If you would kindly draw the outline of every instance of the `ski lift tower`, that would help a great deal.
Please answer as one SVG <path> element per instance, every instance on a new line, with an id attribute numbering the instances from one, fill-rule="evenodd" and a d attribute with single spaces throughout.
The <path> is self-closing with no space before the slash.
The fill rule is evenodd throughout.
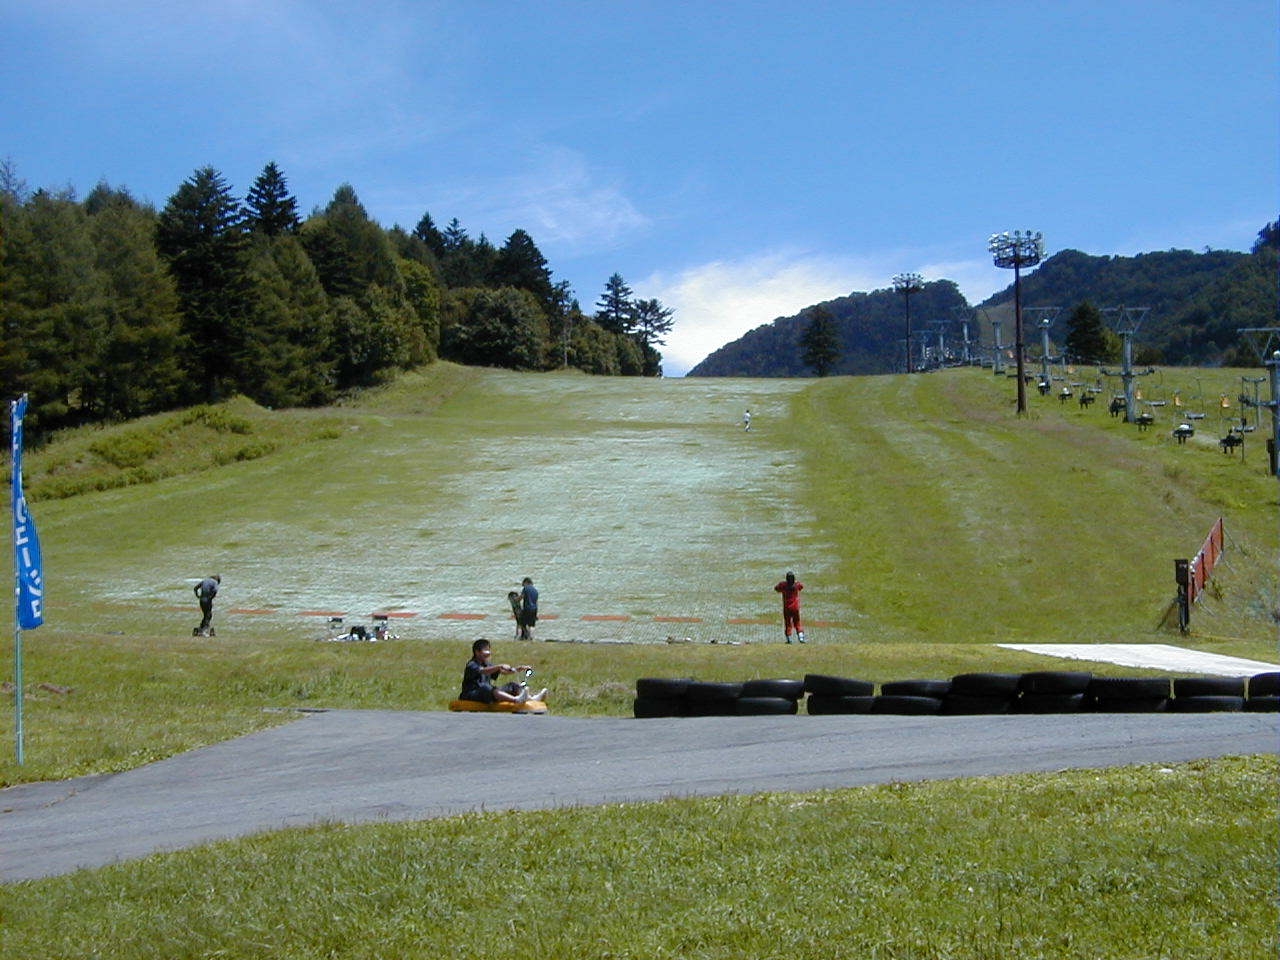
<path id="1" fill-rule="evenodd" d="M 1001 334 L 1002 320 L 993 317 L 984 309 L 981 311 L 991 325 L 993 333 L 993 375 L 1000 376 L 1004 374 L 1003 352 L 1005 348 L 1001 342 Z"/>
<path id="2" fill-rule="evenodd" d="M 1260 408 L 1269 408 L 1272 414 L 1272 436 L 1269 441 L 1271 456 L 1270 466 L 1273 473 L 1280 479 L 1280 349 L 1275 349 L 1280 343 L 1280 328 L 1271 327 L 1267 328 L 1241 328 L 1237 331 L 1250 342 L 1263 365 L 1268 368 L 1270 384 L 1270 401 L 1259 401 L 1255 390 L 1254 406 Z"/>
<path id="3" fill-rule="evenodd" d="M 1104 308 L 1101 312 L 1114 318 L 1113 325 L 1117 333 L 1122 337 L 1123 347 L 1123 369 L 1118 372 L 1101 369 L 1103 376 L 1120 376 L 1122 381 L 1125 405 L 1125 423 L 1135 423 L 1137 418 L 1133 382 L 1137 377 L 1149 375 L 1155 372 L 1152 367 L 1141 373 L 1134 371 L 1132 361 L 1132 339 L 1149 312 L 1149 307 L 1120 307 L 1116 308 Z"/>
<path id="4" fill-rule="evenodd" d="M 1017 371 L 1017 415 L 1027 414 L 1020 278 L 1021 270 L 1026 267 L 1033 267 L 1043 259 L 1044 249 L 1042 233 L 1028 231 L 994 234 L 989 239 L 989 250 L 997 267 L 1013 269 L 1015 278 L 1014 288 L 1015 310 L 1015 347 Z"/>
<path id="5" fill-rule="evenodd" d="M 953 307 L 953 312 L 961 324 L 962 332 L 962 348 L 961 361 L 965 366 L 972 363 L 970 332 L 970 324 L 976 320 L 976 310 L 971 307 Z"/>
<path id="6" fill-rule="evenodd" d="M 1060 358 L 1050 356 L 1049 345 L 1049 330 L 1061 312 L 1061 307 L 1029 307 L 1024 309 L 1024 313 L 1039 318 L 1036 324 L 1039 328 L 1041 333 L 1041 376 L 1042 382 L 1047 384 L 1051 382 L 1050 363 Z"/>

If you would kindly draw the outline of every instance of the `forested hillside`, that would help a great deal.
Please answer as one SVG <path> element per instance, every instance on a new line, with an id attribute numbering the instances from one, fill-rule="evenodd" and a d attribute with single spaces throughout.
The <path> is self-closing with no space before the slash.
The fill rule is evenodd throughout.
<path id="1" fill-rule="evenodd" d="M 903 298 L 891 290 L 878 290 L 871 293 L 855 293 L 806 308 L 796 316 L 781 318 L 755 329 L 716 351 L 688 372 L 690 376 L 720 376 L 797 377 L 811 374 L 802 357 L 800 338 L 819 307 L 826 310 L 834 321 L 840 356 L 828 371 L 833 374 L 866 374 L 890 372 L 906 368 L 902 342 L 905 334 Z M 953 281 L 937 281 L 927 284 L 910 298 L 915 330 L 930 330 L 929 321 L 936 318 L 951 319 L 968 311 L 968 304 Z"/>
<path id="2" fill-rule="evenodd" d="M 128 190 L 99 183 L 82 200 L 72 191 L 28 190 L 8 162 L 0 164 L 0 377 L 6 394 L 31 394 L 30 434 L 65 426 L 125 419 L 242 393 L 265 407 L 315 405 L 440 357 L 468 364 L 535 370 L 569 366 L 596 374 L 657 375 L 662 371 L 658 347 L 671 326 L 671 312 L 656 300 L 637 300 L 619 274 L 607 279 L 595 314 L 584 313 L 567 282 L 557 282 L 532 237 L 517 228 L 501 246 L 470 236 L 455 218 L 440 230 L 427 212 L 411 232 L 372 221 L 351 185 L 340 185 L 327 205 L 302 218 L 281 169 L 269 162 L 242 201 L 211 166 L 195 171 L 159 211 L 134 199 Z"/>
<path id="3" fill-rule="evenodd" d="M 1040 343 L 1034 327 L 1043 317 L 1051 317 L 1051 350 L 1060 352 L 1070 332 L 1072 316 L 1085 304 L 1096 309 L 1106 321 L 1117 308 L 1148 308 L 1134 342 L 1138 363 L 1180 365 L 1254 365 L 1258 359 L 1237 332 L 1241 328 L 1272 326 L 1277 322 L 1277 229 L 1274 223 L 1263 228 L 1251 253 L 1171 251 L 1141 254 L 1132 257 L 1094 256 L 1070 249 L 1056 253 L 1022 278 L 1024 326 L 1037 354 Z M 819 306 L 827 309 L 836 319 L 841 351 L 831 373 L 881 373 L 905 370 L 905 299 L 890 288 L 830 300 L 764 325 L 712 353 L 689 372 L 694 376 L 804 376 L 814 373 L 803 361 L 800 340 Z M 910 297 L 915 365 L 956 359 L 963 353 L 963 320 L 969 320 L 970 353 L 990 355 L 994 340 L 993 321 L 1000 324 L 1002 345 L 1014 340 L 1013 284 L 975 308 L 968 304 L 951 281 L 933 281 Z M 946 342 L 941 355 L 935 346 L 939 331 Z M 1083 359 L 1111 361 L 1114 355 Z"/>

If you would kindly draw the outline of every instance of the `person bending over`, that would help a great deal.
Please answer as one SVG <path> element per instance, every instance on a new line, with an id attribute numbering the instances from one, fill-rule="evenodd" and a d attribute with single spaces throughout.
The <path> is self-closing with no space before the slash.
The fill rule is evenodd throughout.
<path id="1" fill-rule="evenodd" d="M 493 682 L 494 678 L 500 675 L 532 670 L 528 665 L 514 666 L 490 663 L 491 649 L 489 641 L 481 639 L 472 644 L 472 656 L 464 668 L 462 690 L 459 699 L 490 703 L 499 702 L 522 703 L 530 699 L 543 700 L 547 692 L 545 688 L 537 694 L 531 694 L 525 686 L 515 680 L 498 687 Z"/>

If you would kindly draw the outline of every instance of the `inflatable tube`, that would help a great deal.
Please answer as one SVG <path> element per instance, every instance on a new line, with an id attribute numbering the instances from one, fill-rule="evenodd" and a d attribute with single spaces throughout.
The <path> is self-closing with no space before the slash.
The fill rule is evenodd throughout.
<path id="1" fill-rule="evenodd" d="M 544 714 L 548 712 L 546 702 L 537 700 L 529 700 L 522 703 L 504 702 L 485 703 L 471 700 L 454 699 L 449 705 L 449 710 L 456 712 L 514 713 L 531 714 Z"/>

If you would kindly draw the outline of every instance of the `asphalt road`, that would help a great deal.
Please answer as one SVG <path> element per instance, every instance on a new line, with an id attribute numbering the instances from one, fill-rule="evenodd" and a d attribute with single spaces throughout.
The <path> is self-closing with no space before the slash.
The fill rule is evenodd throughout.
<path id="1" fill-rule="evenodd" d="M 480 809 L 529 809 L 709 795 L 848 787 L 878 783 L 1190 760 L 1218 756 L 1277 752 L 1280 716 L 1263 714 L 1006 716 L 985 717 L 822 716 L 635 720 L 378 711 L 335 711 L 302 716 L 297 722 L 185 754 L 124 773 L 21 786 L 0 791 L 0 880 L 8 882 L 50 876 L 211 841 L 322 821 L 418 820 Z M 511 758 L 508 777 L 476 766 L 476 757 Z"/>

